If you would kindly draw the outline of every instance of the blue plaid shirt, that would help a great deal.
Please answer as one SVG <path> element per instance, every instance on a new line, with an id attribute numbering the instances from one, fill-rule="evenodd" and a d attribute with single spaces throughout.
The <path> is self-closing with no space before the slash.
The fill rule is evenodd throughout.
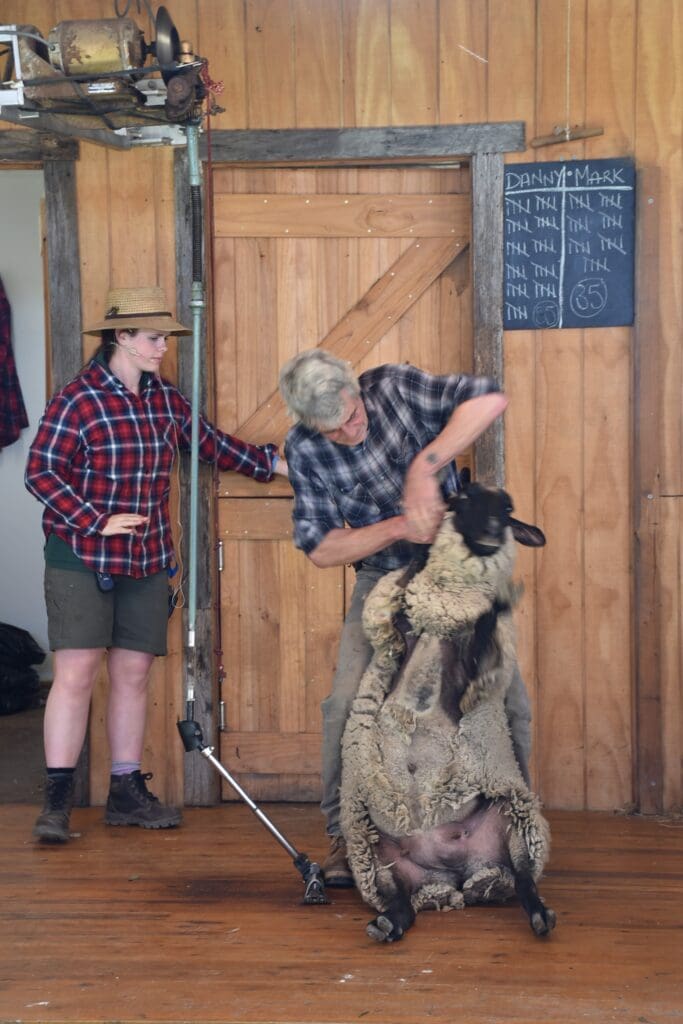
<path id="1" fill-rule="evenodd" d="M 293 516 L 294 544 L 308 554 L 318 546 L 329 531 L 347 524 L 352 528 L 363 527 L 401 514 L 405 474 L 412 461 L 443 429 L 457 406 L 474 397 L 500 390 L 492 379 L 465 375 L 434 376 L 408 364 L 396 365 L 389 364 L 372 369 L 359 376 L 361 394 L 368 417 L 368 433 L 363 443 L 355 446 L 339 445 L 299 423 L 288 432 L 285 445 L 289 476 L 295 495 Z M 406 541 L 398 541 L 363 560 L 363 564 L 387 571 L 407 565 L 415 553 L 414 545 Z M 458 490 L 457 468 L 453 461 L 442 473 L 442 488 L 445 498 Z"/>

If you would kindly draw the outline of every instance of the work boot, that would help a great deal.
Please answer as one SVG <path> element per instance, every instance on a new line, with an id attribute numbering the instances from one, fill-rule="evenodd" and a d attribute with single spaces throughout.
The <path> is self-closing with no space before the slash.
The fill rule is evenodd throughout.
<path id="1" fill-rule="evenodd" d="M 343 836 L 331 836 L 330 853 L 321 865 L 326 886 L 336 888 L 349 888 L 354 886 L 354 879 L 347 858 L 347 849 Z"/>
<path id="2" fill-rule="evenodd" d="M 42 842 L 57 843 L 65 843 L 70 839 L 69 822 L 73 800 L 74 778 L 71 774 L 47 778 L 45 793 L 45 803 L 42 811 L 36 820 L 33 830 L 33 835 Z"/>
<path id="3" fill-rule="evenodd" d="M 137 770 L 128 774 L 111 776 L 109 793 L 105 813 L 105 823 L 111 825 L 133 825 L 152 829 L 175 827 L 182 821 L 180 809 L 162 804 L 147 788 L 146 781 L 152 777 L 152 773 L 142 773 Z"/>

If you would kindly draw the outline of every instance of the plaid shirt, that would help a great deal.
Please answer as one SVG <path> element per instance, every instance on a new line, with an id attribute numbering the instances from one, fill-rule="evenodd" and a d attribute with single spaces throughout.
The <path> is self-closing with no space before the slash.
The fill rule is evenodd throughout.
<path id="1" fill-rule="evenodd" d="M 22 429 L 28 426 L 28 420 L 16 369 L 11 340 L 11 308 L 0 278 L 0 449 L 9 446 L 19 438 Z"/>
<path id="2" fill-rule="evenodd" d="M 44 504 L 43 527 L 46 537 L 53 533 L 71 545 L 75 554 L 91 569 L 140 578 L 164 570 L 172 561 L 173 551 L 169 512 L 170 474 L 176 451 L 191 449 L 191 405 L 175 387 L 151 374 L 143 374 L 139 397 L 130 392 L 102 361 L 96 359 L 49 401 L 30 450 L 25 477 L 26 487 Z M 271 480 L 276 445 L 255 446 L 218 430 L 199 417 L 199 458 L 224 470 L 234 470 L 260 480 Z M 101 536 L 100 531 L 112 514 L 133 513 L 149 516 L 149 521 L 132 535 Z"/>
<path id="3" fill-rule="evenodd" d="M 368 432 L 364 443 L 354 446 L 339 445 L 299 423 L 288 432 L 285 447 L 289 475 L 295 494 L 293 517 L 295 545 L 308 554 L 318 546 L 330 530 L 348 525 L 353 528 L 363 527 L 401 514 L 405 473 L 415 456 L 442 431 L 456 407 L 471 398 L 499 390 L 492 379 L 465 375 L 434 376 L 407 364 L 379 366 L 366 372 L 359 377 L 362 397 L 368 417 Z M 399 541 L 364 559 L 362 564 L 387 571 L 409 564 L 415 549 L 409 541 Z M 441 480 L 445 498 L 458 490 L 457 468 L 453 461 Z"/>

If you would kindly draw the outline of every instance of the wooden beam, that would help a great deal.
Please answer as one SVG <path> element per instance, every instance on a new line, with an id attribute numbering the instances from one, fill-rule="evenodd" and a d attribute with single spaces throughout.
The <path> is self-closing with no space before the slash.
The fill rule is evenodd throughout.
<path id="1" fill-rule="evenodd" d="M 34 163 L 41 164 L 51 160 L 76 160 L 79 156 L 79 143 L 72 139 L 65 139 L 60 136 L 27 130 L 0 130 L 0 163 L 8 163 L 17 164 Z"/>
<path id="2" fill-rule="evenodd" d="M 55 392 L 77 373 L 82 364 L 80 263 L 78 234 L 78 221 L 75 166 L 72 160 L 46 160 L 44 167 L 47 234 L 47 255 L 51 346 L 52 385 Z"/>
<path id="3" fill-rule="evenodd" d="M 492 153 L 476 154 L 472 160 L 472 276 L 474 355 L 474 372 L 478 375 L 491 376 L 503 387 L 503 319 L 502 315 L 503 263 L 503 180 L 504 164 L 502 155 Z M 502 486 L 505 480 L 503 419 L 499 417 L 476 443 L 474 455 L 475 478 L 484 483 Z"/>
<path id="4" fill-rule="evenodd" d="M 131 149 L 134 143 L 130 136 L 117 135 L 115 131 L 107 128 L 87 128 L 78 123 L 78 119 L 70 115 L 53 114 L 45 111 L 33 111 L 29 122 L 26 117 L 25 112 L 16 107 L 2 107 L 1 112 L 1 119 L 23 128 L 29 123 L 31 130 L 46 135 L 53 135 L 75 144 L 78 139 L 116 149 Z M 93 117 L 93 123 L 100 123 L 99 118 Z"/>
<path id="5" fill-rule="evenodd" d="M 81 327 L 81 300 L 78 220 L 75 165 L 72 159 L 44 159 L 43 167 L 45 199 L 48 290 L 51 384 L 53 392 L 60 388 L 77 373 L 83 362 Z M 87 806 L 90 798 L 89 775 L 89 742 L 87 736 L 75 771 L 74 802 L 76 806 Z"/>
<path id="6" fill-rule="evenodd" d="M 403 162 L 449 162 L 478 153 L 521 152 L 525 147 L 523 122 L 492 123 L 457 125 L 332 129 L 250 130 L 223 130 L 211 132 L 211 158 L 214 163 L 261 165 L 294 164 L 357 164 Z M 208 156 L 207 139 L 200 139 L 200 151 L 205 160 Z"/>
<path id="7" fill-rule="evenodd" d="M 331 237 L 336 238 L 401 237 L 414 238 L 468 236 L 470 229 L 470 195 L 447 194 L 395 195 L 302 194 L 286 195 L 236 193 L 218 195 L 214 202 L 216 237 L 320 238 Z"/>
<path id="8" fill-rule="evenodd" d="M 658 261 L 651 255 L 660 251 L 659 224 L 647 212 L 647 197 L 660 201 L 661 185 L 658 170 L 644 167 L 639 173 L 636 229 L 644 257 L 637 261 L 636 282 L 637 309 L 634 330 L 633 380 L 633 453 L 634 595 L 634 671 L 635 782 L 636 805 L 641 814 L 661 813 L 664 806 L 664 755 L 663 746 L 664 716 L 662 656 L 662 570 L 660 565 L 661 523 L 661 476 L 663 423 L 662 392 L 662 332 Z"/>
<path id="9" fill-rule="evenodd" d="M 197 600 L 194 650 L 183 647 L 183 678 L 193 684 L 195 701 L 194 718 L 201 728 L 206 744 L 216 745 L 218 690 L 213 656 L 214 616 L 213 589 L 213 553 L 214 548 L 212 467 L 200 464 L 198 476 L 197 517 Z M 192 271 L 192 223 L 187 152 L 183 149 L 174 153 L 174 185 L 176 236 L 176 300 L 178 321 L 188 325 L 192 324 L 191 293 Z M 208 761 L 195 753 L 185 755 L 184 769 L 185 804 L 212 805 L 220 801 L 220 779 Z M 178 382 L 180 390 L 187 396 L 191 396 L 193 375 L 193 345 L 190 337 L 178 345 Z M 181 521 L 190 524 L 190 468 L 188 458 L 181 460 Z M 200 413 L 206 410 L 208 393 L 206 359 L 202 357 L 200 367 Z M 189 565 L 189 531 L 185 530 L 182 556 L 184 565 Z M 201 329 L 200 352 L 206 354 L 206 317 Z M 187 609 L 183 613 L 184 636 L 186 635 Z"/>

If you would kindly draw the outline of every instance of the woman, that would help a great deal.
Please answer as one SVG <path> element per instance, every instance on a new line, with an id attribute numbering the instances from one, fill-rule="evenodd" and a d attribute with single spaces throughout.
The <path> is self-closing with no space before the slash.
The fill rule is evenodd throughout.
<path id="1" fill-rule="evenodd" d="M 84 741 L 93 686 L 105 651 L 110 684 L 106 720 L 112 763 L 105 823 L 166 829 L 180 823 L 180 810 L 163 804 L 148 791 L 141 767 L 149 673 L 155 657 L 165 654 L 168 611 L 168 573 L 174 558 L 169 512 L 170 471 L 177 450 L 189 450 L 191 443 L 191 407 L 181 393 L 158 375 L 169 335 L 191 333 L 173 318 L 160 287 L 110 290 L 104 319 L 83 333 L 102 333 L 101 345 L 84 370 L 49 401 L 30 451 L 25 476 L 26 487 L 44 504 L 45 586 L 50 647 L 54 652 L 54 676 L 45 711 L 44 732 L 47 778 L 45 806 L 35 823 L 34 835 L 43 842 L 67 842 L 75 768 Z M 274 444 L 255 446 L 220 431 L 199 417 L 199 459 L 265 481 L 288 471 Z"/>

